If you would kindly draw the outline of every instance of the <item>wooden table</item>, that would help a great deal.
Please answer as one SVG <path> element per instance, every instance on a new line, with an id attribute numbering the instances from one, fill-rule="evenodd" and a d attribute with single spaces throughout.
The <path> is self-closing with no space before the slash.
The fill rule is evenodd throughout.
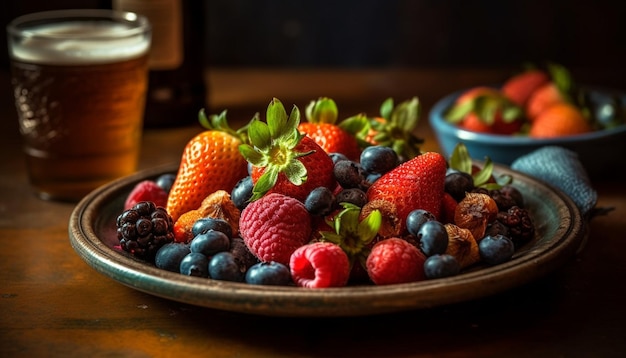
<path id="1" fill-rule="evenodd" d="M 598 205 L 616 208 L 610 214 L 592 219 L 588 244 L 583 251 L 558 270 L 530 284 L 484 299 L 431 309 L 367 317 L 312 319 L 257 316 L 226 312 L 186 305 L 142 293 L 122 285 L 98 273 L 79 258 L 69 244 L 68 221 L 74 204 L 40 201 L 31 193 L 27 180 L 7 74 L 2 72 L 0 100 L 0 239 L 0 357 L 193 357 L 197 356 L 218 357 L 419 357 L 618 357 L 626 353 L 626 298 L 624 257 L 626 252 L 626 186 L 622 180 L 606 180 L 594 183 L 600 195 Z M 438 98 L 451 91 L 472 85 L 497 82 L 508 74 L 509 69 L 395 70 L 215 70 L 208 72 L 211 106 L 216 112 L 228 107 L 231 120 L 245 122 L 257 111 L 263 112 L 272 96 L 301 107 L 317 96 L 329 96 L 337 99 L 341 117 L 364 111 L 373 115 L 386 97 L 402 100 L 418 95 L 424 106 L 418 133 L 426 139 L 424 149 L 437 150 L 437 144 L 427 123 L 426 112 Z M 145 130 L 140 170 L 177 161 L 187 140 L 200 130 L 196 125 L 182 128 Z M 613 73 L 597 72 L 586 77 L 608 85 L 616 79 Z"/>

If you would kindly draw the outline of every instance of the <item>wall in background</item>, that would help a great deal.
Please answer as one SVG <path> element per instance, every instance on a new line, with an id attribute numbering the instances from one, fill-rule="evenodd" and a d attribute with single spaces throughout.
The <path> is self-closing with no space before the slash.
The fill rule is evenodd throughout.
<path id="1" fill-rule="evenodd" d="M 202 44 L 206 62 L 214 66 L 321 67 L 450 66 L 478 65 L 483 66 L 518 65 L 525 61 L 553 60 L 568 66 L 622 68 L 626 62 L 626 3 L 609 0 L 582 2 L 539 0 L 517 1 L 387 0 L 315 0 L 205 0 L 206 4 L 206 27 L 198 30 L 206 32 L 207 43 Z M 110 7 L 110 0 L 5 0 L 0 5 L 2 24 L 2 67 L 7 67 L 5 25 L 11 18 L 27 12 L 74 7 Z"/>

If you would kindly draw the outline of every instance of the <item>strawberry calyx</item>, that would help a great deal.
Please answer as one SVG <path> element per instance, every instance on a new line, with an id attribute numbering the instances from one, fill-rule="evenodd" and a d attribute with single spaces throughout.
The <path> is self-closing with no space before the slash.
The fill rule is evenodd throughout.
<path id="1" fill-rule="evenodd" d="M 380 108 L 380 117 L 369 118 L 369 130 L 361 132 L 362 140 L 364 135 L 368 135 L 372 131 L 375 133 L 371 139 L 378 145 L 390 147 L 404 160 L 408 160 L 420 154 L 420 146 L 425 140 L 414 135 L 414 131 L 419 121 L 421 107 L 417 96 L 395 105 L 392 98 L 385 99 Z"/>
<path id="2" fill-rule="evenodd" d="M 317 100 L 312 100 L 306 108 L 305 111 L 305 115 L 308 122 L 313 123 L 321 123 L 336 124 L 338 116 L 338 109 L 335 101 L 329 98 L 325 97 L 321 97 Z"/>
<path id="3" fill-rule="evenodd" d="M 327 220 L 327 224 L 335 231 L 324 231 L 320 232 L 322 241 L 328 241 L 336 244 L 341 247 L 348 256 L 351 266 L 358 261 L 364 265 L 370 250 L 370 245 L 377 235 L 382 222 L 382 215 L 380 211 L 374 210 L 361 220 L 360 219 L 361 208 L 351 203 L 341 203 L 342 209 L 338 214 Z"/>
<path id="4" fill-rule="evenodd" d="M 490 190 L 495 190 L 512 182 L 512 176 L 504 174 L 494 178 L 493 172 L 494 164 L 488 155 L 485 158 L 482 167 L 477 167 L 474 163 L 467 148 L 464 143 L 458 143 L 455 147 L 449 159 L 449 168 L 458 171 L 467 173 L 471 175 L 474 181 L 474 186 L 484 188 Z"/>
<path id="5" fill-rule="evenodd" d="M 214 114 L 207 116 L 204 109 L 201 109 L 198 114 L 198 118 L 201 126 L 208 130 L 214 130 L 224 132 L 234 137 L 239 139 L 243 143 L 248 143 L 248 138 L 247 131 L 248 125 L 243 126 L 236 130 L 232 129 L 229 125 L 227 119 L 227 110 L 223 110 L 220 114 Z"/>
<path id="6" fill-rule="evenodd" d="M 492 126 L 496 122 L 496 118 L 499 114 L 504 123 L 512 123 L 522 117 L 524 113 L 522 108 L 517 105 L 503 94 L 487 93 L 482 93 L 466 101 L 460 102 L 449 108 L 445 115 L 446 120 L 451 123 L 458 124 L 470 113 L 474 113 L 480 121 L 487 125 Z"/>
<path id="7" fill-rule="evenodd" d="M 297 106 L 294 106 L 289 116 L 279 99 L 274 98 L 268 106 L 266 114 L 266 122 L 261 122 L 258 112 L 248 125 L 247 132 L 249 143 L 244 143 L 239 146 L 239 151 L 246 160 L 253 165 L 265 169 L 254 186 L 251 200 L 257 200 L 275 186 L 279 173 L 284 173 L 287 179 L 295 185 L 302 185 L 307 179 L 307 168 L 297 159 L 310 154 L 313 152 L 298 152 L 294 150 L 305 136 L 297 130 L 300 120 L 300 112 Z"/>

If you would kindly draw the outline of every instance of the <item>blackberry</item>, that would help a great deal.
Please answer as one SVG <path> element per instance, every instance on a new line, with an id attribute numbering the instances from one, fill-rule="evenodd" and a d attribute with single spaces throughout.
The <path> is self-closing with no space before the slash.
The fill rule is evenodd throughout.
<path id="1" fill-rule="evenodd" d="M 511 186 L 507 185 L 498 189 L 489 191 L 489 194 L 496 203 L 498 207 L 499 211 L 505 211 L 514 206 L 522 208 L 524 207 L 524 203 L 522 194 L 515 188 Z"/>
<path id="2" fill-rule="evenodd" d="M 164 245 L 174 241 L 173 225 L 173 221 L 171 217 L 163 207 L 157 207 L 152 201 L 142 201 L 122 213 L 118 216 L 116 221 L 117 231 L 117 236 L 122 249 L 136 257 L 153 263 L 157 251 Z"/>
<path id="3" fill-rule="evenodd" d="M 500 222 L 508 228 L 508 235 L 511 239 L 517 248 L 533 239 L 535 231 L 533 223 L 529 213 L 526 209 L 521 208 L 517 206 L 513 206 L 506 211 L 499 212 L 496 220 Z"/>

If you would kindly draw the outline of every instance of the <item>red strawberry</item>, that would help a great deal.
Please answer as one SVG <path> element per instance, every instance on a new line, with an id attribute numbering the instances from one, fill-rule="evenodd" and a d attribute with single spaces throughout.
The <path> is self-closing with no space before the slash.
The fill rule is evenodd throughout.
<path id="1" fill-rule="evenodd" d="M 545 84 L 533 92 L 527 103 L 526 110 L 527 115 L 530 120 L 533 121 L 546 109 L 552 105 L 558 103 L 562 103 L 566 102 L 565 96 L 553 81 Z"/>
<path id="2" fill-rule="evenodd" d="M 442 198 L 441 206 L 440 221 L 445 224 L 446 223 L 454 223 L 454 217 L 456 208 L 458 204 L 456 200 L 449 193 L 445 192 Z"/>
<path id="3" fill-rule="evenodd" d="M 511 134 L 520 130 L 524 120 L 523 113 L 521 107 L 517 106 L 500 91 L 494 88 L 483 86 L 478 86 L 470 89 L 461 94 L 455 101 L 453 106 L 449 108 L 446 114 L 446 118 L 449 122 L 454 123 L 467 130 L 484 133 L 503 134 Z"/>
<path id="4" fill-rule="evenodd" d="M 336 104 L 332 99 L 326 98 L 321 98 L 316 101 L 312 101 L 306 109 L 306 115 L 308 122 L 301 122 L 298 127 L 299 131 L 304 133 L 311 138 L 328 153 L 342 153 L 352 160 L 358 160 L 360 155 L 360 148 L 355 136 L 345 128 L 341 126 L 341 123 L 337 124 L 337 116 L 338 112 Z M 354 128 L 355 133 L 360 128 Z"/>
<path id="5" fill-rule="evenodd" d="M 247 165 L 246 161 L 239 152 L 238 147 L 242 142 L 241 135 L 228 127 L 226 120 L 226 111 L 218 115 L 212 115 L 209 121 L 201 110 L 199 117 L 202 124 L 209 129 L 197 135 L 188 142 L 184 150 L 178 172 L 169 194 L 167 205 L 167 210 L 175 222 L 182 213 L 197 209 L 208 195 L 218 190 L 225 190 L 229 192 L 239 180 L 247 175 Z"/>
<path id="6" fill-rule="evenodd" d="M 425 279 L 424 269 L 425 255 L 418 248 L 407 241 L 396 237 L 392 237 L 381 241 L 375 244 L 367 260 L 366 264 L 369 277 L 376 285 L 382 285 L 404 283 L 420 281 Z"/>
<path id="7" fill-rule="evenodd" d="M 291 270 L 292 279 L 297 286 L 311 288 L 342 287 L 346 285 L 350 276 L 350 267 L 348 257 L 344 251 L 338 245 L 328 242 L 316 242 L 299 247 L 294 251 L 290 258 L 289 266 Z"/>
<path id="8" fill-rule="evenodd" d="M 300 113 L 296 105 L 288 117 L 283 104 L 277 99 L 273 99 L 267 110 L 267 123 L 262 122 L 256 118 L 250 123 L 248 130 L 250 144 L 244 144 L 240 146 L 241 154 L 254 166 L 251 175 L 254 185 L 253 194 L 251 200 L 256 200 L 268 193 L 280 193 L 304 201 L 310 192 L 314 189 L 321 186 L 334 190 L 336 186 L 336 181 L 333 174 L 333 162 L 329 155 L 312 139 L 296 130 L 300 122 Z"/>
<path id="9" fill-rule="evenodd" d="M 407 160 L 412 158 L 420 154 L 420 146 L 423 142 L 422 138 L 416 137 L 414 133 L 419 121 L 421 108 L 420 103 L 417 97 L 413 97 L 412 99 L 402 102 L 395 106 L 392 98 L 385 99 L 380 108 L 380 116 L 375 117 L 368 119 L 368 130 L 364 130 L 357 134 L 358 138 L 364 143 L 371 145 L 380 145 L 390 147 L 394 149 L 400 158 Z M 344 121 L 344 123 L 359 120 L 359 116 L 356 116 Z"/>
<path id="10" fill-rule="evenodd" d="M 368 202 L 363 209 L 363 215 L 376 209 L 380 210 L 384 218 L 380 233 L 384 237 L 399 235 L 403 233 L 406 227 L 405 221 L 408 215 L 412 210 L 419 209 L 427 210 L 438 218 L 440 217 L 447 163 L 444 156 L 436 152 L 426 152 L 402 164 L 383 175 L 370 186 L 367 192 Z"/>
<path id="11" fill-rule="evenodd" d="M 274 261 L 288 265 L 292 253 L 299 247 L 309 242 L 311 234 L 311 218 L 303 203 L 294 198 L 278 193 L 270 193 L 247 205 L 241 213 L 239 225 L 240 234 L 251 252 L 261 261 Z"/>
<path id="12" fill-rule="evenodd" d="M 164 189 L 151 180 L 144 180 L 135 185 L 127 197 L 124 206 L 124 210 L 127 210 L 131 208 L 140 201 L 151 201 L 157 206 L 166 207 L 168 195 Z"/>
<path id="13" fill-rule="evenodd" d="M 550 77 L 545 71 L 536 69 L 531 69 L 515 75 L 506 80 L 500 90 L 512 101 L 520 107 L 524 107 L 533 92 L 540 87 L 550 81 Z"/>
<path id="14" fill-rule="evenodd" d="M 530 121 L 534 121 L 538 115 L 553 104 L 565 102 L 574 103 L 575 94 L 575 86 L 570 72 L 563 66 L 551 62 L 547 67 L 547 73 L 549 73 L 550 80 L 539 87 L 531 93 L 526 104 L 525 110 L 527 116 Z"/>

